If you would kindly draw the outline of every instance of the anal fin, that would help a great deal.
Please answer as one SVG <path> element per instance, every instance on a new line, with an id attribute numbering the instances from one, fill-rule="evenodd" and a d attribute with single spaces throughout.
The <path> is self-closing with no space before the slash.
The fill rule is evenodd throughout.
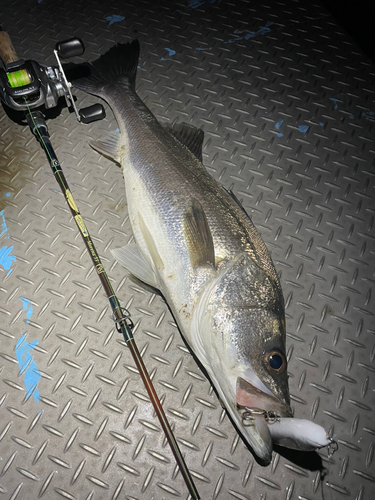
<path id="1" fill-rule="evenodd" d="M 155 274 L 150 264 L 142 254 L 136 244 L 130 244 L 123 247 L 111 250 L 111 252 L 117 262 L 121 264 L 125 268 L 132 274 L 142 281 L 156 288 L 159 288 Z"/>
<path id="2" fill-rule="evenodd" d="M 109 134 L 101 139 L 94 141 L 90 142 L 90 146 L 97 151 L 103 155 L 111 159 L 120 165 L 120 134 L 116 132 L 112 132 L 114 133 Z"/>

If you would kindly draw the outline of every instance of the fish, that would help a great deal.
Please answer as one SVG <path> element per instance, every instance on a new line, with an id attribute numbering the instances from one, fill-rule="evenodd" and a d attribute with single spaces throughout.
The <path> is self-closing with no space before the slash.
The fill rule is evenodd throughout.
<path id="1" fill-rule="evenodd" d="M 316 449 L 330 444 L 330 438 L 323 428 L 306 420 L 293 419 L 288 382 L 286 347 L 286 328 L 283 293 L 278 275 L 268 250 L 257 229 L 237 198 L 209 174 L 202 163 L 204 131 L 185 123 L 161 124 L 136 93 L 135 84 L 140 48 L 139 42 L 135 40 L 130 43 L 116 45 L 94 62 L 88 64 L 89 76 L 73 81 L 74 87 L 103 99 L 113 111 L 120 133 L 112 133 L 90 144 L 95 150 L 119 164 L 123 172 L 129 217 L 135 242 L 112 250 L 114 258 L 137 278 L 160 291 L 166 301 L 187 344 L 207 374 L 235 426 L 260 462 L 266 464 L 270 462 L 274 443 L 299 449 Z"/>

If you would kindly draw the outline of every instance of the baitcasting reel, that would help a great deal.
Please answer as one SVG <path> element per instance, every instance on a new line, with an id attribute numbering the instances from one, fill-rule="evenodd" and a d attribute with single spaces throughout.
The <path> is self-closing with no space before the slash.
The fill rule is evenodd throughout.
<path id="1" fill-rule="evenodd" d="M 79 122 L 88 123 L 105 118 L 105 111 L 101 103 L 77 110 L 71 91 L 71 84 L 67 79 L 60 58 L 65 59 L 83 54 L 85 49 L 82 41 L 78 38 L 73 38 L 56 44 L 54 52 L 57 62 L 57 67 L 42 66 L 37 61 L 19 59 L 14 49 L 8 34 L 0 29 L 0 57 L 4 63 L 5 69 L 0 68 L 0 99 L 8 106 L 17 111 L 24 111 L 41 107 L 50 108 L 56 107 L 60 97 L 64 96 L 68 106 L 72 106 Z"/>

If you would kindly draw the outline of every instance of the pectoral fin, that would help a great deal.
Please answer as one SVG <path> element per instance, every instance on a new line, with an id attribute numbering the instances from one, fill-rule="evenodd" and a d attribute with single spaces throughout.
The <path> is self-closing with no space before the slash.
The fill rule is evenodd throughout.
<path id="1" fill-rule="evenodd" d="M 111 250 L 111 252 L 117 262 L 118 262 L 132 274 L 142 281 L 156 288 L 159 286 L 154 272 L 150 264 L 142 254 L 136 244 L 130 244 L 120 248 Z"/>
<path id="2" fill-rule="evenodd" d="M 147 246 L 149 252 L 155 266 L 160 270 L 164 270 L 164 264 L 161 258 L 158 250 L 156 246 L 153 238 L 141 214 L 138 212 L 139 223 L 141 231 Z"/>
<path id="3" fill-rule="evenodd" d="M 205 213 L 199 201 L 195 199 L 192 199 L 190 204 L 183 213 L 183 229 L 185 240 L 187 245 L 192 266 L 195 269 L 202 266 L 210 265 L 215 266 L 215 256 L 212 236 Z"/>
<path id="4" fill-rule="evenodd" d="M 109 134 L 101 139 L 94 141 L 90 142 L 90 146 L 94 149 L 105 156 L 113 160 L 120 165 L 120 146 L 119 142 L 120 138 L 120 134 L 115 132 L 110 134 Z"/>

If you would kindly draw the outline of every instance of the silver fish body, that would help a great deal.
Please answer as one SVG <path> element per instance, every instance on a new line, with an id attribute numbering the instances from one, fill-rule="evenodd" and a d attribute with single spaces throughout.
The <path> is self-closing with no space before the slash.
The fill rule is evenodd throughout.
<path id="1" fill-rule="evenodd" d="M 91 144 L 94 148 L 118 162 L 123 170 L 129 216 L 136 243 L 113 251 L 117 260 L 136 276 L 160 290 L 167 302 L 185 339 L 206 370 L 219 396 L 240 432 L 259 458 L 265 462 L 269 462 L 272 451 L 272 438 L 264 414 L 274 412 L 283 417 L 291 417 L 285 348 L 285 324 L 283 296 L 277 273 L 264 243 L 248 216 L 230 193 L 208 174 L 201 161 L 203 132 L 184 124 L 171 127 L 162 126 L 134 91 L 134 84 L 139 48 L 138 41 L 130 44 L 116 46 L 91 65 L 91 77 L 75 82 L 75 86 L 104 99 L 114 111 L 121 133 Z M 248 409 L 257 409 L 249 420 L 243 418 Z"/>

